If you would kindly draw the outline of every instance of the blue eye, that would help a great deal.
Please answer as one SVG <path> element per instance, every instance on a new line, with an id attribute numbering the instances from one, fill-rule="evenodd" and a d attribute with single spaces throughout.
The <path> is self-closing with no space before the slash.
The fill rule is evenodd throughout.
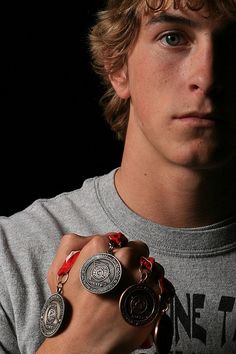
<path id="1" fill-rule="evenodd" d="M 187 41 L 181 33 L 175 32 L 169 32 L 162 36 L 161 40 L 164 45 L 173 46 L 173 47 L 178 46 L 179 46 L 183 45 L 187 43 Z"/>

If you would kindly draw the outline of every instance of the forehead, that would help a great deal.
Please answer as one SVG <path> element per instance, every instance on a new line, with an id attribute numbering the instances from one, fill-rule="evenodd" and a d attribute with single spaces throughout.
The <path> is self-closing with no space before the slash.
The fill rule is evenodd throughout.
<path id="1" fill-rule="evenodd" d="M 208 2 L 202 2 L 203 6 L 199 9 L 191 9 L 183 3 L 183 6 L 175 7 L 175 0 L 171 0 L 164 2 L 165 6 L 156 10 L 153 8 L 148 7 L 143 11 L 142 18 L 142 26 L 148 26 L 162 23 L 166 22 L 171 23 L 175 23 L 185 25 L 193 28 L 210 27 L 217 29 L 223 28 L 229 24 L 236 25 L 236 13 L 234 14 L 233 12 L 229 13 L 227 11 L 223 12 L 210 12 Z"/>
<path id="2" fill-rule="evenodd" d="M 142 0 L 138 3 L 140 4 L 143 11 L 144 15 L 151 15 L 166 11 L 171 9 L 174 10 L 189 11 L 195 13 L 200 13 L 204 16 L 210 18 L 220 18 L 231 19 L 231 21 L 236 21 L 236 0 Z"/>

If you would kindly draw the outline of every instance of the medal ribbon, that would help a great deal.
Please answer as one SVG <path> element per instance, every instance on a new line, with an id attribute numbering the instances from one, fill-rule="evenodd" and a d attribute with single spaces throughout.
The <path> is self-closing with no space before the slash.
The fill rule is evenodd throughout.
<path id="1" fill-rule="evenodd" d="M 57 275 L 59 276 L 57 277 L 63 276 L 69 272 L 79 255 L 80 253 L 80 251 L 72 251 L 66 258 L 66 259 L 58 271 Z"/>
<path id="2" fill-rule="evenodd" d="M 60 268 L 57 273 L 57 288 L 56 293 L 52 294 L 45 303 L 41 312 L 40 321 L 40 329 L 42 334 L 46 337 L 52 337 L 58 332 L 62 325 L 65 311 L 65 303 L 62 295 L 63 291 L 63 287 L 67 280 L 69 275 L 69 272 L 79 255 L 81 251 L 72 251 L 66 258 L 66 259 Z"/>

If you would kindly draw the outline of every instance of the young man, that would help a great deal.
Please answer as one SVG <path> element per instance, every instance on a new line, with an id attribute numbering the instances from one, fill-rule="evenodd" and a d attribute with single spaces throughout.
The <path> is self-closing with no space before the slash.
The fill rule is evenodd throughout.
<path id="1" fill-rule="evenodd" d="M 8 353 L 34 353 L 40 345 L 37 353 L 129 353 L 139 347 L 152 331 L 153 323 L 143 327 L 129 326 L 122 317 L 118 306 L 119 296 L 90 294 L 81 284 L 79 270 L 91 256 L 107 251 L 109 237 L 82 238 L 74 235 L 65 236 L 56 253 L 62 234 L 71 233 L 88 236 L 96 234 L 102 235 L 115 231 L 122 232 L 130 241 L 128 245 L 114 252 L 126 271 L 127 278 L 138 281 L 139 271 L 137 260 L 142 256 L 148 257 L 147 243 L 151 255 L 164 266 L 166 277 L 175 285 L 176 295 L 169 309 L 174 328 L 172 353 L 236 353 L 236 279 L 235 275 L 236 261 L 235 185 L 236 165 L 236 103 L 235 34 L 236 0 L 181 1 L 109 0 L 91 34 L 92 51 L 95 65 L 109 87 L 104 99 L 106 116 L 112 127 L 125 142 L 121 166 L 107 175 L 86 181 L 80 190 L 61 195 L 51 200 L 37 201 L 25 210 L 1 221 L 1 240 L 0 339 L 2 351 Z M 58 269 L 70 252 L 80 248 L 81 252 L 70 272 L 69 278 L 63 286 L 63 295 L 71 303 L 72 315 L 67 327 L 57 335 L 43 341 L 38 324 L 42 307 L 49 293 L 45 279 L 48 267 L 56 254 L 49 273 L 49 283 L 52 293 L 56 290 Z M 137 353 L 154 353 L 156 348 L 136 350 Z"/>

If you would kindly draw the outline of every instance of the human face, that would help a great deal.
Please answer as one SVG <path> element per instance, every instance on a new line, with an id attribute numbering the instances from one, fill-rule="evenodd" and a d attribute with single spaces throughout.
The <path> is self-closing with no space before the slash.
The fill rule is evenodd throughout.
<path id="1" fill-rule="evenodd" d="M 206 169 L 218 166 L 236 156 L 236 72 L 235 65 L 236 61 L 235 48 L 235 23 L 225 19 L 218 19 L 207 17 L 204 8 L 200 11 L 176 10 L 171 7 L 164 12 L 143 17 L 138 39 L 129 54 L 127 64 L 127 71 L 129 94 L 131 99 L 130 118 L 130 126 L 135 132 L 140 149 L 147 152 L 147 155 L 160 158 L 171 163 L 196 169 Z"/>

